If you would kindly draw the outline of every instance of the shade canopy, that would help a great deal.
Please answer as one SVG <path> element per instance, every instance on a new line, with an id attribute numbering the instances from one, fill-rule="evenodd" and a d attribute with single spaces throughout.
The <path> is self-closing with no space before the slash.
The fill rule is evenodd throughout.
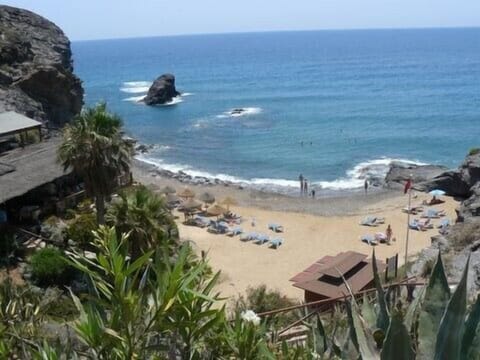
<path id="1" fill-rule="evenodd" d="M 226 206 L 227 208 L 228 211 L 230 206 L 234 206 L 238 204 L 236 200 L 232 197 L 228 196 L 219 203 Z"/>
<path id="2" fill-rule="evenodd" d="M 218 216 L 223 214 L 227 212 L 227 209 L 218 204 L 215 204 L 207 208 L 207 210 L 206 210 L 209 215 Z"/>
<path id="3" fill-rule="evenodd" d="M 191 198 L 195 197 L 195 192 L 189 188 L 187 187 L 185 187 L 181 192 L 177 194 L 179 197 L 186 198 Z"/>
<path id="4" fill-rule="evenodd" d="M 186 210 L 192 210 L 201 208 L 202 204 L 202 203 L 196 200 L 192 199 L 189 199 L 182 203 L 182 208 Z"/>
<path id="5" fill-rule="evenodd" d="M 438 189 L 434 189 L 429 192 L 430 195 L 435 196 L 440 196 L 445 195 L 445 191 Z"/>
<path id="6" fill-rule="evenodd" d="M 172 193 L 167 193 L 169 194 L 165 194 L 165 199 L 167 202 L 168 203 L 173 203 L 180 202 L 180 198 L 176 195 Z"/>
<path id="7" fill-rule="evenodd" d="M 167 185 L 162 188 L 161 188 L 160 192 L 164 194 L 172 194 L 176 193 L 176 189 L 172 187 Z"/>
<path id="8" fill-rule="evenodd" d="M 215 202 L 215 196 L 212 194 L 208 192 L 203 192 L 198 198 L 199 200 L 209 204 L 211 204 Z"/>

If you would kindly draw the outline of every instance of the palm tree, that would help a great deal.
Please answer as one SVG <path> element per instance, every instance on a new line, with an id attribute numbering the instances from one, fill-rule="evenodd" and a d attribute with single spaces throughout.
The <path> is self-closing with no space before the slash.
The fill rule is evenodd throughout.
<path id="1" fill-rule="evenodd" d="M 113 203 L 107 214 L 107 219 L 108 223 L 115 226 L 118 234 L 125 233 L 129 233 L 130 249 L 132 257 L 136 258 L 142 253 L 148 250 L 157 248 L 159 246 L 164 246 L 170 249 L 174 248 L 178 243 L 178 230 L 173 218 L 163 199 L 144 186 L 141 186 L 132 191 L 122 193 L 119 200 Z"/>
<path id="2" fill-rule="evenodd" d="M 97 212 L 97 220 L 99 224 L 104 224 L 105 206 L 105 198 L 112 193 L 118 176 L 129 171 L 130 163 L 133 152 L 133 147 L 132 143 L 123 138 L 121 118 L 108 112 L 104 102 L 94 107 L 86 109 L 64 128 L 63 135 L 63 141 L 59 148 L 58 155 L 59 162 L 64 166 L 65 170 L 72 169 L 84 180 L 87 192 L 91 196 L 95 197 L 95 201 Z"/>

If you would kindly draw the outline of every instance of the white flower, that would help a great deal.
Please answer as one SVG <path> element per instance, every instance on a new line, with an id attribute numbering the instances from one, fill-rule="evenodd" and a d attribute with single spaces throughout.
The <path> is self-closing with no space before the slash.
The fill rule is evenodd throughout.
<path id="1" fill-rule="evenodd" d="M 260 317 L 253 311 L 251 310 L 247 310 L 241 313 L 241 315 L 242 319 L 247 322 L 251 322 L 253 325 L 257 326 L 259 325 L 261 320 Z"/>

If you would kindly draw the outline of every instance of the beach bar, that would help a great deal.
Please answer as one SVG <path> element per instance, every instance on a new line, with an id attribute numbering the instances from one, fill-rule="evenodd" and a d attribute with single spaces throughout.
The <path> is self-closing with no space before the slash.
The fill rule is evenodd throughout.
<path id="1" fill-rule="evenodd" d="M 334 256 L 325 256 L 320 259 L 301 272 L 290 279 L 293 283 L 294 287 L 304 290 L 304 298 L 305 302 L 311 302 L 321 300 L 334 299 L 349 294 L 349 291 L 344 283 L 344 279 L 348 282 L 354 295 L 362 291 L 374 287 L 373 280 L 372 259 L 367 259 L 367 255 L 352 251 L 347 251 Z M 379 272 L 384 272 L 386 265 L 382 262 L 377 260 L 377 264 Z M 332 303 L 323 304 L 322 307 L 330 307 L 336 300 L 332 300 Z"/>
<path id="2" fill-rule="evenodd" d="M 41 129 L 42 123 L 32 119 L 28 117 L 13 111 L 6 112 L 0 113 L 0 138 L 13 135 L 19 134 L 23 134 L 29 131 L 33 130 L 38 131 L 39 139 L 41 139 Z"/>

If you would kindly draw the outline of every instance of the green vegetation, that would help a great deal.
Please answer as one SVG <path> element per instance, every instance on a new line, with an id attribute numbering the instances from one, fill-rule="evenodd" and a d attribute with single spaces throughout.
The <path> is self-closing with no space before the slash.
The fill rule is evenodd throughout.
<path id="1" fill-rule="evenodd" d="M 471 150 L 470 148 L 469 154 L 470 156 L 475 155 L 479 153 L 480 153 L 480 148 L 472 148 Z"/>
<path id="2" fill-rule="evenodd" d="M 30 262 L 33 281 L 40 286 L 61 285 L 67 284 L 72 278 L 73 274 L 73 270 L 66 258 L 58 248 L 48 247 L 39 250 L 32 256 Z"/>
<path id="3" fill-rule="evenodd" d="M 105 206 L 105 198 L 110 195 L 115 187 L 115 183 L 118 176 L 129 171 L 130 160 L 133 153 L 133 147 L 131 143 L 123 138 L 122 127 L 122 122 L 119 117 L 108 112 L 105 104 L 100 104 L 95 107 L 86 109 L 71 123 L 64 128 L 63 141 L 58 152 L 58 158 L 65 169 L 71 168 L 84 180 L 88 194 L 95 198 L 98 224 L 104 224 Z"/>
<path id="4" fill-rule="evenodd" d="M 113 203 L 107 215 L 107 221 L 109 225 L 115 226 L 118 235 L 125 233 L 129 233 L 129 239 L 131 257 L 136 258 L 149 249 L 154 249 L 158 247 L 162 247 L 171 253 L 178 244 L 178 230 L 173 218 L 166 206 L 165 202 L 161 198 L 145 187 L 141 186 L 120 194 L 120 199 Z"/>
<path id="5" fill-rule="evenodd" d="M 98 226 L 95 215 L 92 213 L 84 213 L 86 214 L 81 214 L 73 219 L 66 231 L 67 237 L 75 242 L 79 246 L 83 248 L 87 247 L 93 240 L 93 231 L 97 229 Z"/>

